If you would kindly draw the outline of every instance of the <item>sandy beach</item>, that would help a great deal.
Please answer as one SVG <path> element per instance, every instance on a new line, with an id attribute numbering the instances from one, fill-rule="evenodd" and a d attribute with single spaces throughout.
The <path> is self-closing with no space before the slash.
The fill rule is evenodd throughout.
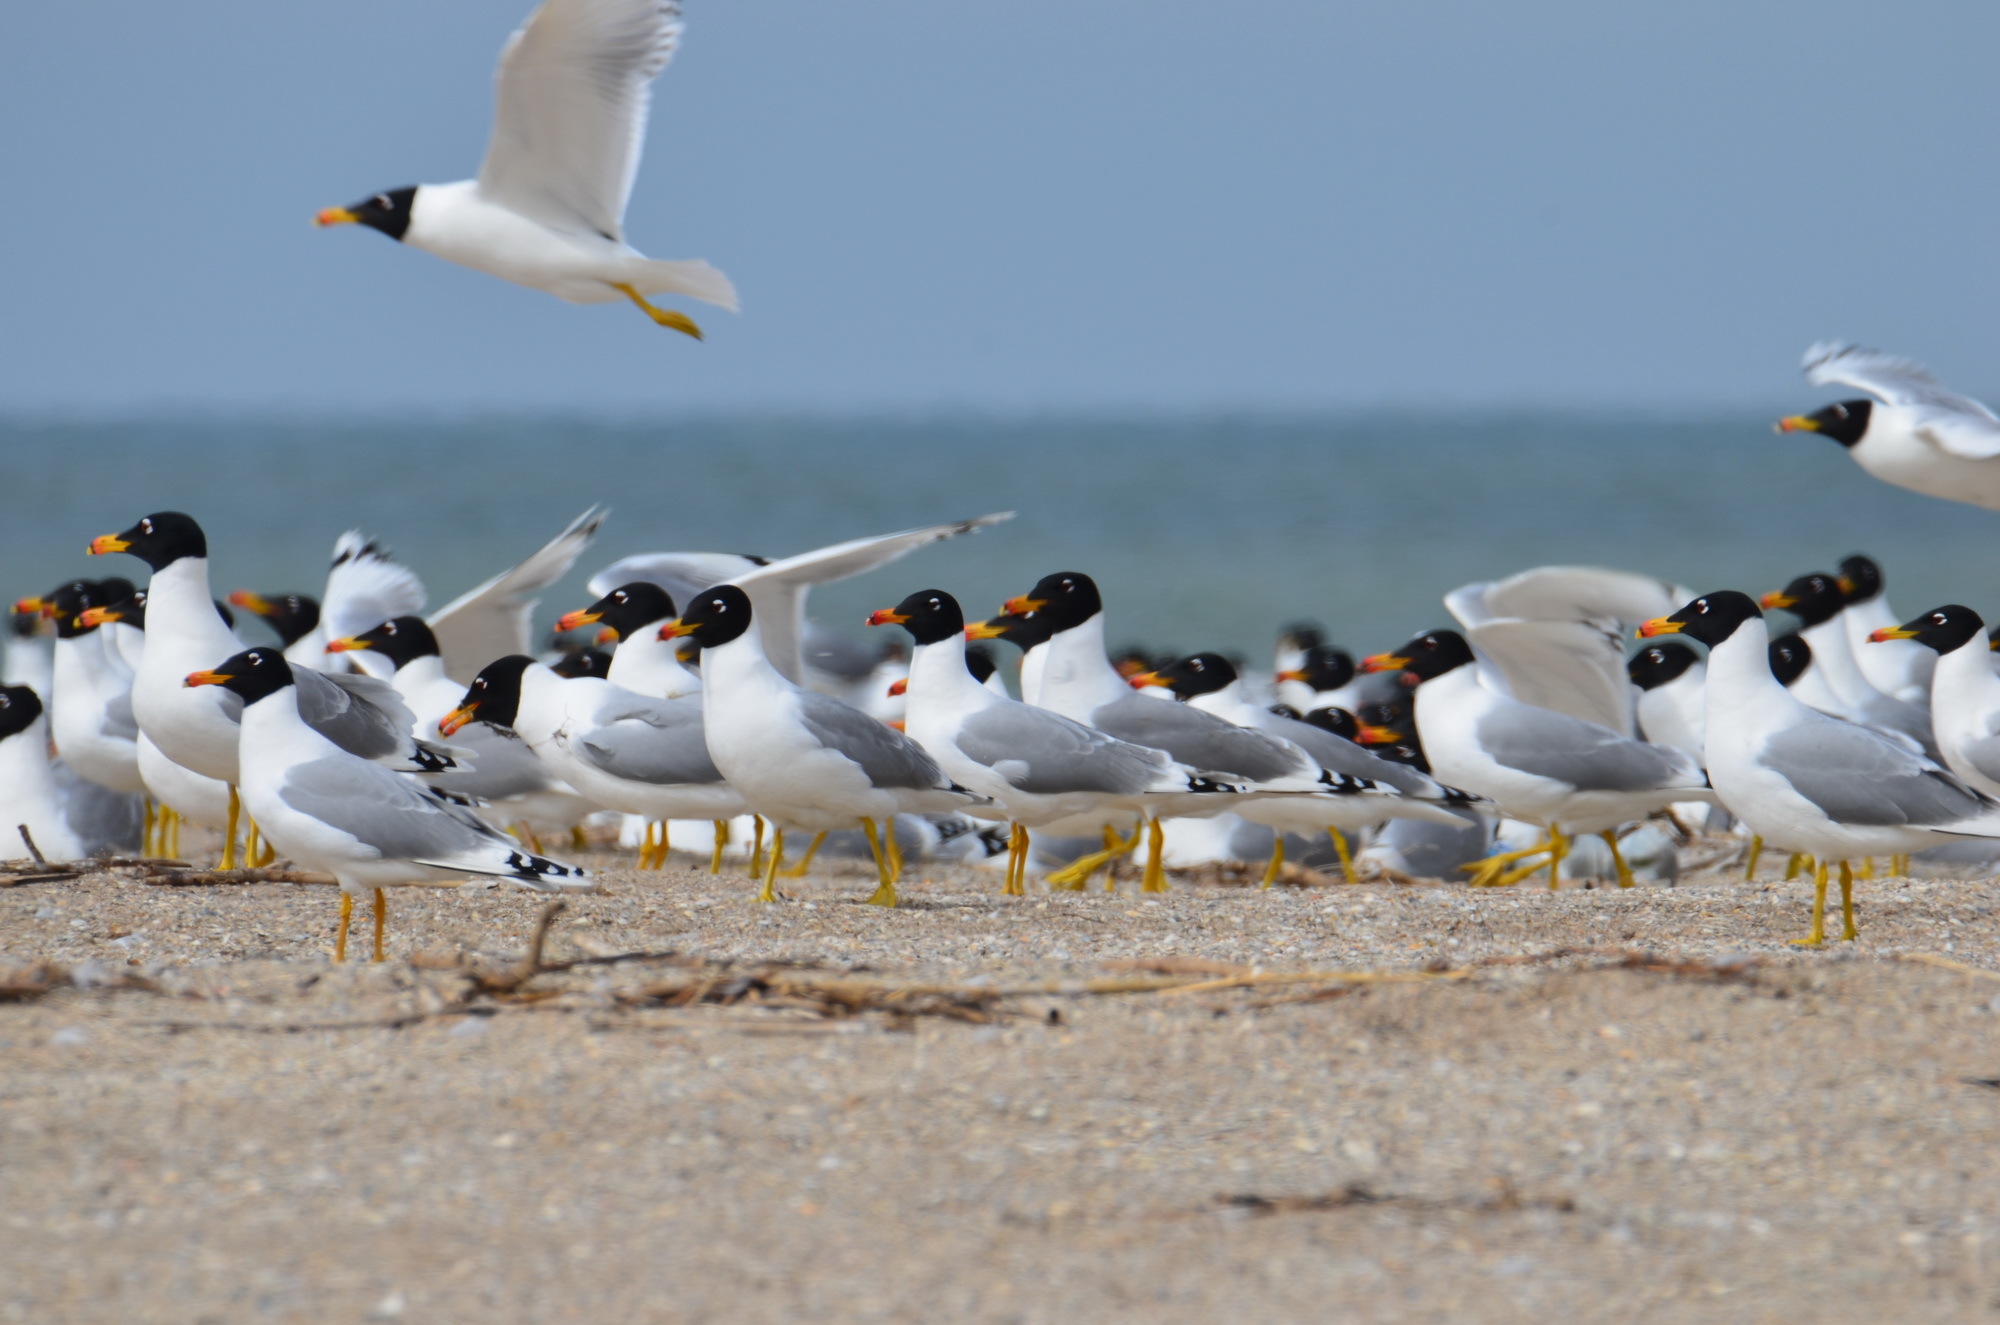
<path id="1" fill-rule="evenodd" d="M 970 1319 L 1764 1320 L 1985 1319 L 2000 1293 L 2000 1087 L 2000 949 L 1987 922 L 2000 887 L 1939 880 L 1863 884 L 1863 941 L 1801 953 L 1806 885 L 1717 879 L 1633 890 L 1179 886 L 1171 894 L 1002 897 L 984 871 L 915 868 L 901 910 L 862 907 L 868 880 L 842 864 L 792 885 L 793 902 L 757 908 L 742 878 L 675 866 L 642 876 L 607 856 L 605 894 L 572 898 L 548 929 L 539 973 L 520 978 L 545 899 L 511 888 L 404 891 L 393 898 L 388 963 L 329 964 L 335 890 L 286 884 L 180 888 L 106 874 L 0 890 L 0 944 L 15 1000 L 0 1006 L 6 1229 L 0 1241 L 0 1319 L 24 1321 Z"/>

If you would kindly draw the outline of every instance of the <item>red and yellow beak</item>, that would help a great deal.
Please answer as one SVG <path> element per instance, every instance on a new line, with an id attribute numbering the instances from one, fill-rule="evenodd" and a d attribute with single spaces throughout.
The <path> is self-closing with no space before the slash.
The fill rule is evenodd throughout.
<path id="1" fill-rule="evenodd" d="M 1836 577 L 1835 583 L 1844 595 L 1852 595 L 1857 587 L 1856 582 L 1850 577 L 1843 575 Z"/>
<path id="2" fill-rule="evenodd" d="M 325 650 L 328 654 L 352 651 L 361 651 L 370 649 L 372 645 L 370 641 L 357 637 L 343 637 L 332 641 L 327 644 Z"/>
<path id="3" fill-rule="evenodd" d="M 1359 669 L 1365 673 L 1374 673 L 1394 670 L 1399 671 L 1408 669 L 1412 661 L 1409 657 L 1387 653 L 1366 656 L 1362 661 Z"/>
<path id="4" fill-rule="evenodd" d="M 259 595 L 247 590 L 236 590 L 229 594 L 227 600 L 230 604 L 243 608 L 259 616 L 269 616 L 273 611 L 271 603 Z"/>
<path id="5" fill-rule="evenodd" d="M 619 639 L 619 632 L 609 627 L 605 627 L 599 630 L 594 638 L 594 643 L 601 646 L 616 643 Z"/>
<path id="6" fill-rule="evenodd" d="M 1639 627 L 1636 633 L 1638 638 L 1650 638 L 1658 635 L 1682 633 L 1683 628 L 1682 624 L 1666 617 L 1647 620 Z"/>
<path id="7" fill-rule="evenodd" d="M 1399 743 L 1402 736 L 1394 729 L 1378 725 L 1358 724 L 1357 734 L 1360 743 L 1366 745 L 1382 745 Z"/>
<path id="8" fill-rule="evenodd" d="M 1275 680 L 1280 683 L 1287 682 L 1307 683 L 1307 674 L 1302 669 L 1285 669 L 1276 673 Z"/>
<path id="9" fill-rule="evenodd" d="M 131 544 L 118 535 L 108 534 L 93 539 L 88 548 L 89 555 L 100 555 L 130 551 Z"/>
<path id="10" fill-rule="evenodd" d="M 1763 595 L 1759 600 L 1760 607 L 1767 609 L 1787 609 L 1793 606 L 1797 600 L 1781 591 L 1776 591 Z"/>
<path id="11" fill-rule="evenodd" d="M 87 629 L 101 626 L 107 623 L 122 620 L 122 614 L 108 607 L 96 607 L 84 610 L 77 619 L 79 625 Z"/>
<path id="12" fill-rule="evenodd" d="M 1869 642 L 1883 642 L 1914 639 L 1918 637 L 1919 632 L 1903 627 L 1885 627 L 1873 631 L 1868 638 Z"/>
<path id="13" fill-rule="evenodd" d="M 438 731 L 445 736 L 451 736 L 468 724 L 476 719 L 477 703 L 460 705 L 438 721 Z"/>
<path id="14" fill-rule="evenodd" d="M 973 641 L 1002 638 L 1005 630 L 1004 622 L 997 618 L 992 620 L 975 623 L 966 628 L 965 634 L 968 641 Z"/>
<path id="15" fill-rule="evenodd" d="M 184 680 L 184 687 L 193 687 L 225 684 L 233 678 L 228 674 L 213 670 L 203 670 L 188 674 Z"/>
<path id="16" fill-rule="evenodd" d="M 1003 612 L 1018 615 L 1022 615 L 1041 610 L 1048 605 L 1047 600 L 1031 598 L 1026 596 L 1010 597 L 1003 605 Z"/>
<path id="17" fill-rule="evenodd" d="M 687 624 L 678 618 L 662 625 L 658 632 L 658 638 L 662 640 L 671 640 L 692 635 L 698 627 Z"/>
<path id="18" fill-rule="evenodd" d="M 886 608 L 873 611 L 864 622 L 867 626 L 896 625 L 905 624 L 910 619 L 908 615 L 900 613 L 893 609 Z"/>
<path id="19" fill-rule="evenodd" d="M 1169 680 L 1155 671 L 1143 671 L 1132 674 L 1126 678 L 1129 685 L 1136 690 L 1140 690 L 1151 687 L 1166 687 L 1170 685 Z"/>
<path id="20" fill-rule="evenodd" d="M 16 615 L 51 615 L 53 605 L 46 600 L 36 597 L 26 597 L 15 601 L 12 611 Z"/>
<path id="21" fill-rule="evenodd" d="M 890 698 L 906 696 L 908 687 L 908 678 L 899 678 L 888 687 L 887 694 Z"/>
<path id="22" fill-rule="evenodd" d="M 341 224 L 358 224 L 360 219 L 353 211 L 344 207 L 329 207 L 317 212 L 315 219 L 315 225 L 321 228 Z"/>
<path id="23" fill-rule="evenodd" d="M 1778 421 L 1774 426 L 1775 432 L 1784 433 L 1799 431 L 1817 432 L 1821 430 L 1819 422 L 1809 416 L 1788 416 Z"/>
<path id="24" fill-rule="evenodd" d="M 906 732 L 906 722 L 901 719 L 895 719 L 886 723 L 887 726 L 899 732 Z"/>
<path id="25" fill-rule="evenodd" d="M 565 614 L 557 620 L 554 627 L 557 632 L 568 632 L 601 620 L 601 613 L 580 609 Z"/>

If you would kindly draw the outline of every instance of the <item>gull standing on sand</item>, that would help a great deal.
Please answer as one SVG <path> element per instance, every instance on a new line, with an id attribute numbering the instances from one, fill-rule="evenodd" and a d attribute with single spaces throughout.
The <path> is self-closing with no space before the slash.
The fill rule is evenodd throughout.
<path id="1" fill-rule="evenodd" d="M 1372 655 L 1361 664 L 1368 671 L 1399 670 L 1416 689 L 1415 720 L 1434 777 L 1491 799 L 1505 815 L 1545 827 L 1549 840 L 1538 847 L 1492 856 L 1472 882 L 1476 884 L 1510 884 L 1541 867 L 1535 863 L 1504 876 L 1498 870 L 1514 860 L 1547 853 L 1551 889 L 1557 886 L 1568 833 L 1597 833 L 1610 847 L 1621 887 L 1633 887 L 1634 879 L 1619 850 L 1615 828 L 1677 802 L 1714 798 L 1698 762 L 1683 752 L 1634 739 L 1602 725 L 1519 701 L 1481 683 L 1474 651 L 1457 631 L 1432 631 L 1414 639 L 1394 654 Z"/>
<path id="2" fill-rule="evenodd" d="M 317 216 L 318 225 L 361 224 L 452 262 L 580 304 L 628 299 L 659 324 L 701 339 L 701 330 L 685 314 L 653 305 L 646 295 L 681 294 L 736 311 L 738 298 L 728 278 L 702 260 L 650 260 L 623 241 L 623 218 L 643 148 L 652 81 L 671 59 L 683 34 L 677 0 L 546 0 L 505 44 L 497 71 L 495 125 L 477 179 L 387 190 L 351 206 L 324 209 Z"/>
<path id="3" fill-rule="evenodd" d="M 0 859 L 27 859 L 37 851 L 47 860 L 74 860 L 84 855 L 83 847 L 66 820 L 48 752 L 48 727 L 42 702 L 32 686 L 16 685 L 0 687 Z M 33 837 L 33 848 L 20 836 L 22 826 Z"/>
<path id="4" fill-rule="evenodd" d="M 1816 673 L 1839 702 L 1838 709 L 1816 703 L 1812 706 L 1906 739 L 1929 757 L 1937 758 L 1929 714 L 1922 708 L 1890 697 L 1870 684 L 1859 667 L 1842 618 L 1847 602 L 1834 577 L 1820 572 L 1795 577 L 1784 589 L 1763 595 L 1759 603 L 1763 609 L 1785 609 L 1800 619 L 1800 634 L 1812 650 L 1806 682 Z M 1797 697 L 1813 704 L 1806 692 Z"/>
<path id="5" fill-rule="evenodd" d="M 708 747 L 717 767 L 754 810 L 773 823 L 774 835 L 759 900 L 772 901 L 786 827 L 823 833 L 860 824 L 874 852 L 880 883 L 869 903 L 895 907 L 900 860 L 892 828 L 895 814 L 950 813 L 993 804 L 989 799 L 952 781 L 913 740 L 834 698 L 801 688 L 783 675 L 766 655 L 747 592 L 727 583 L 695 595 L 679 618 L 660 629 L 664 639 L 689 638 L 702 647 L 703 699 Z M 877 822 L 889 825 L 886 841 L 878 835 Z"/>
<path id="6" fill-rule="evenodd" d="M 1708 774 L 1724 805 L 1765 843 L 1815 860 L 1813 924 L 1802 945 L 1815 946 L 1825 941 L 1824 914 L 1829 864 L 1839 862 L 1845 939 L 1857 937 L 1852 904 L 1852 859 L 1907 852 L 1955 840 L 2000 837 L 2000 806 L 1890 735 L 1829 716 L 1800 702 L 1772 673 L 1767 625 L 1756 603 L 1745 594 L 1724 590 L 1700 597 L 1670 615 L 1644 623 L 1641 637 L 1682 633 L 1708 646 L 1705 750 Z"/>
<path id="7" fill-rule="evenodd" d="M 295 670 L 277 650 L 257 647 L 183 677 L 185 689 L 224 688 L 242 703 L 240 789 L 244 804 L 273 844 L 294 862 L 335 875 L 342 895 L 335 961 L 344 961 L 355 894 L 372 888 L 374 905 L 374 962 L 384 960 L 385 889 L 476 875 L 508 878 L 539 891 L 592 890 L 595 886 L 580 868 L 529 853 L 467 809 L 442 799 L 418 783 L 336 746 L 301 717 Z"/>
<path id="8" fill-rule="evenodd" d="M 1934 736 L 1945 764 L 1967 783 L 1987 795 L 2000 799 L 2000 675 L 1994 672 L 1991 649 L 1981 615 L 1966 606 L 1952 604 L 1937 608 L 1903 625 L 1880 628 L 1872 633 L 1870 648 L 1905 640 L 1934 651 L 1936 661 L 1931 690 L 1931 717 Z"/>
<path id="9" fill-rule="evenodd" d="M 117 578 L 105 581 L 73 581 L 40 598 L 16 604 L 16 612 L 31 603 L 56 625 L 56 638 L 48 710 L 50 733 L 60 757 L 78 775 L 101 786 L 129 794 L 146 794 L 147 788 L 138 768 L 138 729 L 130 707 L 133 676 L 102 625 L 82 619 L 90 608 L 129 597 L 134 590 L 129 581 Z"/>
<path id="10" fill-rule="evenodd" d="M 1774 426 L 1778 432 L 1808 431 L 1822 434 L 1841 444 L 1860 467 L 1876 478 L 1930 496 L 2000 510 L 2000 420 L 1985 404 L 1951 392 L 1915 362 L 1849 344 L 1821 342 L 1808 349 L 1802 367 L 1813 385 L 1836 385 L 1856 388 L 1873 397 L 1836 402 L 1811 414 L 1786 417 Z"/>
<path id="11" fill-rule="evenodd" d="M 614 684 L 641 695 L 669 699 L 691 696 L 701 689 L 700 677 L 680 659 L 676 643 L 660 637 L 660 627 L 678 616 L 672 597 L 655 583 L 634 580 L 611 591 L 586 608 L 564 614 L 554 625 L 557 632 L 568 632 L 593 623 L 617 641 L 607 678 Z"/>

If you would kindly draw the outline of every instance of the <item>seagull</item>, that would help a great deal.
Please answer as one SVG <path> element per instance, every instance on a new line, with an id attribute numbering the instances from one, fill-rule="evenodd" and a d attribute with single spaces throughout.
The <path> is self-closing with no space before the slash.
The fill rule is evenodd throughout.
<path id="1" fill-rule="evenodd" d="M 1935 652 L 1936 664 L 1931 687 L 1931 715 L 1935 737 L 1946 766 L 1968 784 L 1991 797 L 2000 798 L 2000 676 L 1994 672 L 1983 620 L 1974 610 L 1956 603 L 1937 608 L 1903 625 L 1876 629 L 1869 638 L 1878 643 L 1909 641 Z"/>
<path id="2" fill-rule="evenodd" d="M 456 739 L 465 753 L 464 767 L 438 774 L 428 781 L 441 790 L 487 802 L 487 813 L 503 825 L 520 825 L 525 839 L 537 850 L 536 833 L 575 827 L 598 807 L 567 786 L 522 741 L 485 726 L 466 731 Z M 391 683 L 414 715 L 413 735 L 429 735 L 459 704 L 465 689 L 446 675 L 436 637 L 422 617 L 405 615 L 357 635 L 328 642 L 325 651 L 336 654 L 367 651 L 387 660 L 395 669 Z"/>
<path id="3" fill-rule="evenodd" d="M 677 0 L 545 0 L 507 42 L 499 60 L 493 133 L 477 179 L 386 190 L 351 206 L 321 210 L 318 225 L 361 224 L 449 261 L 580 304 L 628 299 L 659 324 L 701 340 L 700 328 L 687 315 L 651 304 L 646 295 L 677 293 L 736 311 L 736 292 L 725 275 L 702 260 L 652 261 L 624 242 L 623 217 L 641 158 L 652 82 L 673 56 L 683 32 Z"/>
<path id="4" fill-rule="evenodd" d="M 659 699 L 634 693 L 602 678 L 565 678 L 525 655 L 511 655 L 487 664 L 437 726 L 448 737 L 473 721 L 522 740 L 551 774 L 594 804 L 655 820 L 691 819 L 726 820 L 749 811 L 742 794 L 722 778 L 705 737 L 703 704 L 697 699 Z M 657 847 L 657 862 L 664 863 L 668 846 L 663 840 Z"/>
<path id="5" fill-rule="evenodd" d="M 131 709 L 132 672 L 102 626 L 81 620 L 90 608 L 132 596 L 131 582 L 116 578 L 104 581 L 73 581 L 38 599 L 23 600 L 14 610 L 37 610 L 54 622 L 56 634 L 48 712 L 50 732 L 61 759 L 79 776 L 98 785 L 129 794 L 144 794 L 147 790 L 138 768 L 137 747 L 138 728 Z"/>
<path id="6" fill-rule="evenodd" d="M 1328 833 L 1339 855 L 1348 883 L 1357 882 L 1347 836 L 1398 818 L 1419 818 L 1463 828 L 1468 824 L 1467 809 L 1481 798 L 1445 786 L 1408 766 L 1390 762 L 1324 727 L 1279 715 L 1252 703 L 1244 694 L 1235 665 L 1217 653 L 1201 653 L 1128 679 L 1133 688 L 1163 687 L 1189 705 L 1238 726 L 1258 731 L 1299 747 L 1323 769 L 1374 784 L 1381 794 L 1340 797 L 1287 797 L 1252 801 L 1235 811 L 1241 817 L 1279 830 L 1265 885 L 1275 880 L 1284 855 L 1283 832 Z"/>
<path id="7" fill-rule="evenodd" d="M 608 677 L 613 684 L 638 694 L 667 700 L 696 694 L 701 686 L 700 676 L 679 659 L 677 645 L 660 637 L 659 628 L 678 615 L 672 597 L 664 590 L 650 581 L 633 581 L 610 591 L 586 608 L 565 614 L 554 624 L 557 632 L 568 632 L 595 623 L 617 640 Z"/>
<path id="8" fill-rule="evenodd" d="M 1076 816 L 1099 814 L 1108 807 L 1130 810 L 1160 809 L 1238 790 L 1174 761 L 1162 750 L 1121 741 L 1055 713 L 993 693 L 970 668 L 962 607 L 950 593 L 933 589 L 910 594 L 896 606 L 871 613 L 868 625 L 902 625 L 916 645 L 904 694 L 908 700 L 906 730 L 951 780 L 994 800 L 1011 822 L 1005 895 L 1024 895 L 1029 849 L 1029 830 Z"/>
<path id="9" fill-rule="evenodd" d="M 1678 641 L 1668 640 L 1641 649 L 1627 661 L 1627 674 L 1641 692 L 1635 710 L 1640 735 L 1649 743 L 1679 750 L 1700 764 L 1702 760 L 1705 723 L 1705 665 L 1696 650 Z"/>
<path id="10" fill-rule="evenodd" d="M 1351 711 L 1365 700 L 1374 678 L 1360 674 L 1351 655 L 1343 650 L 1323 645 L 1316 645 L 1301 651 L 1294 665 L 1281 667 L 1275 674 L 1275 688 L 1280 701 L 1300 714 L 1327 707 L 1337 707 Z"/>
<path id="11" fill-rule="evenodd" d="M 1765 842 L 1814 858 L 1815 895 L 1812 928 L 1801 944 L 1815 947 L 1824 941 L 1824 913 L 1829 862 L 1840 863 L 1845 940 L 1857 938 L 1852 905 L 1852 859 L 1907 852 L 1954 839 L 2000 837 L 2000 806 L 1951 773 L 1884 733 L 1831 717 L 1803 704 L 1771 673 L 1767 625 L 1756 603 L 1745 594 L 1724 590 L 1699 597 L 1674 613 L 1643 624 L 1641 637 L 1680 632 L 1708 646 L 1706 755 L 1709 775 L 1725 806 Z"/>
<path id="12" fill-rule="evenodd" d="M 1799 692 L 1798 697 L 1823 710 L 1905 738 L 1930 757 L 1939 755 L 1932 737 L 1930 717 L 1924 709 L 1887 696 L 1869 684 L 1857 663 L 1842 619 L 1846 602 L 1834 576 L 1815 572 L 1796 578 L 1779 591 L 1765 594 L 1759 602 L 1762 609 L 1785 609 L 1800 619 L 1800 634 L 1811 647 L 1810 672 L 1820 675 L 1839 702 L 1840 709 L 1826 708 Z"/>
<path id="13" fill-rule="evenodd" d="M 803 689 L 785 676 L 767 655 L 749 592 L 727 583 L 696 594 L 678 619 L 661 628 L 664 638 L 689 638 L 703 648 L 703 707 L 708 747 L 716 766 L 755 811 L 771 821 L 775 833 L 759 901 L 775 900 L 774 883 L 787 827 L 819 832 L 846 829 L 859 822 L 875 856 L 880 883 L 869 903 L 894 907 L 900 862 L 894 845 L 893 818 L 897 813 L 947 813 L 992 805 L 989 799 L 955 782 L 913 740 L 834 698 Z M 890 823 L 886 850 L 877 832 L 877 821 Z"/>
<path id="14" fill-rule="evenodd" d="M 1008 613 L 968 626 L 967 638 L 974 641 L 999 640 L 1014 644 L 1023 651 L 1018 666 L 1020 697 L 1026 703 L 1039 706 L 1042 674 L 1048 655 L 1046 647 L 1056 628 L 1045 616 L 1033 612 L 1024 614 Z"/>
<path id="15" fill-rule="evenodd" d="M 385 889 L 473 875 L 505 877 L 540 891 L 595 889 L 582 869 L 526 852 L 475 814 L 381 765 L 343 750 L 302 718 L 296 677 L 312 674 L 292 667 L 276 649 L 256 648 L 238 653 L 213 668 L 194 671 L 183 678 L 184 688 L 222 687 L 242 704 L 241 798 L 275 847 L 299 864 L 333 874 L 343 893 L 335 961 L 343 962 L 355 895 L 365 889 L 374 890 L 374 962 L 384 961 Z"/>
<path id="16" fill-rule="evenodd" d="M 1494 879 L 1499 864 L 1547 850 L 1551 888 L 1556 888 L 1569 833 L 1595 832 L 1610 846 L 1621 888 L 1635 884 L 1618 848 L 1615 828 L 1681 801 L 1713 798 L 1699 763 L 1681 751 L 1636 740 L 1606 726 L 1529 704 L 1482 685 L 1472 647 L 1457 631 L 1433 631 L 1417 637 L 1394 654 L 1374 654 L 1361 664 L 1368 671 L 1398 670 L 1416 690 L 1415 718 L 1434 777 L 1491 799 L 1507 816 L 1543 826 L 1549 835 L 1545 847 L 1495 856 L 1474 882 L 1517 882 L 1523 871 Z"/>
<path id="17" fill-rule="evenodd" d="M 83 857 L 83 847 L 66 822 L 49 754 L 48 727 L 41 699 L 30 685 L 0 686 L 0 808 L 0 856 L 24 860 L 38 853 L 45 860 L 73 860 Z M 22 836 L 23 829 L 33 838 L 32 848 Z"/>
<path id="18" fill-rule="evenodd" d="M 1839 442 L 1862 469 L 1878 479 L 1930 496 L 2000 510 L 2000 418 L 1984 404 L 1949 391 L 1915 362 L 1851 344 L 1820 342 L 1807 351 L 1802 364 L 1810 384 L 1852 387 L 1872 397 L 1837 402 L 1809 415 L 1789 416 L 1774 425 L 1778 432 L 1809 431 Z"/>
<path id="19" fill-rule="evenodd" d="M 608 678 L 613 655 L 594 648 L 588 648 L 564 654 L 561 660 L 551 665 L 553 670 L 559 675 L 567 678 L 584 677 Z"/>
<path id="20" fill-rule="evenodd" d="M 1843 559 L 1837 567 L 1837 582 L 1846 604 L 1842 620 L 1852 652 L 1866 680 L 1879 691 L 1916 707 L 1928 707 L 1932 675 L 1938 654 L 1911 639 L 1884 638 L 1873 647 L 1865 647 L 1881 630 L 1898 626 L 1901 620 L 1891 609 L 1883 593 L 1884 583 L 1880 565 L 1866 555 L 1856 554 Z"/>
<path id="21" fill-rule="evenodd" d="M 319 601 L 309 596 L 297 594 L 266 595 L 240 589 L 231 592 L 226 599 L 229 604 L 247 610 L 265 621 L 279 637 L 280 647 L 288 661 L 294 665 L 323 669 L 326 661 L 323 632 L 319 630 L 321 609 Z"/>

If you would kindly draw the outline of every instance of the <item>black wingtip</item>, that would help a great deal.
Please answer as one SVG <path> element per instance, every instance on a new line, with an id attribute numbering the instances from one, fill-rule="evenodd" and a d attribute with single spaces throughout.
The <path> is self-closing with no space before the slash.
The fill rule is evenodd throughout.
<path id="1" fill-rule="evenodd" d="M 529 853 L 515 851 L 510 853 L 507 864 L 512 877 L 528 882 L 543 882 L 553 880 L 580 880 L 587 877 L 587 872 L 579 867 Z"/>

